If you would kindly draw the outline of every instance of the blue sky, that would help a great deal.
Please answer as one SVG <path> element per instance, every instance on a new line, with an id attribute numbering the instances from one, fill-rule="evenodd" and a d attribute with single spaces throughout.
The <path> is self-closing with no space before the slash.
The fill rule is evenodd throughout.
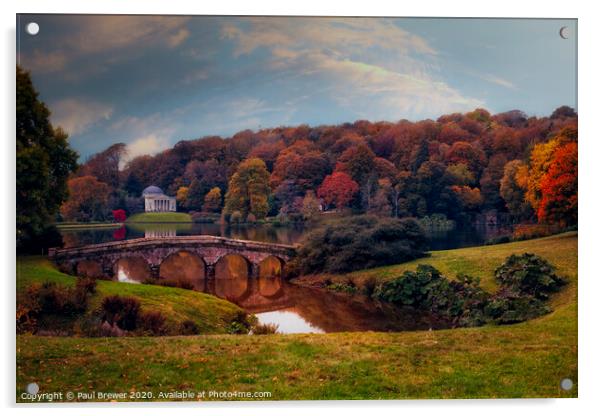
<path id="1" fill-rule="evenodd" d="M 435 118 L 444 113 L 469 111 L 479 106 L 495 113 L 518 108 L 530 115 L 548 115 L 561 104 L 576 108 L 576 20 L 377 18 L 335 18 L 158 16 L 23 15 L 19 16 L 17 62 L 30 71 L 42 99 L 51 107 L 53 124 L 60 125 L 70 134 L 72 145 L 84 158 L 117 142 L 128 143 L 129 157 L 159 152 L 181 140 L 216 134 L 227 136 L 244 129 L 304 124 L 315 125 L 345 122 Z M 30 20 L 38 23 L 41 31 L 35 36 L 28 35 L 24 28 Z M 559 28 L 566 26 L 569 39 L 559 37 Z"/>

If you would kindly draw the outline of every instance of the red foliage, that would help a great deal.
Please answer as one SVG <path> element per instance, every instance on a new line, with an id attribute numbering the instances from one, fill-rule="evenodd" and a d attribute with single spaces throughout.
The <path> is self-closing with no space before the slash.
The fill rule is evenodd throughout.
<path id="1" fill-rule="evenodd" d="M 318 197 L 323 198 L 327 205 L 335 204 L 338 209 L 347 206 L 359 189 L 359 185 L 347 174 L 343 172 L 335 172 L 331 175 L 326 176 L 317 193 Z"/>
<path id="2" fill-rule="evenodd" d="M 126 228 L 124 224 L 123 226 L 113 232 L 113 239 L 117 241 L 122 240 L 124 240 L 126 236 Z"/>
<path id="3" fill-rule="evenodd" d="M 126 218 L 126 212 L 122 209 L 112 210 L 113 217 L 116 223 L 117 222 L 125 222 Z"/>
<path id="4" fill-rule="evenodd" d="M 542 193 L 542 198 L 537 211 L 538 220 L 541 222 L 558 222 L 566 225 L 577 224 L 578 197 L 577 188 L 578 182 L 577 178 L 578 164 L 578 147 L 576 142 L 569 142 L 556 150 L 547 172 L 541 179 L 540 186 Z"/>

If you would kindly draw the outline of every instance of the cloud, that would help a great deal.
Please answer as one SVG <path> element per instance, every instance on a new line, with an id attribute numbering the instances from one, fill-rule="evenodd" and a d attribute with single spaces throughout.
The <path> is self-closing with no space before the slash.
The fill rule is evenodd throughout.
<path id="1" fill-rule="evenodd" d="M 124 142 L 127 146 L 127 152 L 125 156 L 121 161 L 122 167 L 133 158 L 143 155 L 153 155 L 162 151 L 173 145 L 172 140 L 175 130 L 173 123 L 175 116 L 182 110 L 176 109 L 166 114 L 160 113 L 154 113 L 144 117 L 130 116 L 125 116 L 112 123 L 108 128 L 108 132 L 116 138 L 116 142 Z"/>
<path id="2" fill-rule="evenodd" d="M 500 77 L 489 74 L 479 76 L 483 79 L 491 83 L 496 84 L 503 87 L 511 89 L 517 89 L 516 85 L 509 81 Z"/>
<path id="3" fill-rule="evenodd" d="M 126 163 L 130 160 L 138 156 L 145 155 L 153 155 L 167 149 L 170 145 L 168 138 L 159 136 L 153 133 L 134 139 L 133 141 L 127 144 L 127 155 L 124 159 L 123 163 Z"/>
<path id="4" fill-rule="evenodd" d="M 174 47 L 178 46 L 184 42 L 189 36 L 190 34 L 189 30 L 185 28 L 182 28 L 176 32 L 168 36 L 168 45 L 173 48 Z"/>
<path id="5" fill-rule="evenodd" d="M 84 132 L 101 120 L 109 120 L 113 112 L 113 108 L 108 105 L 87 99 L 77 98 L 68 98 L 56 102 L 50 105 L 52 112 L 52 121 L 54 125 L 60 126 L 68 133 L 73 136 Z"/>
<path id="6" fill-rule="evenodd" d="M 103 58 L 104 62 L 113 63 L 121 59 L 126 59 L 133 54 L 142 52 L 145 48 L 154 47 L 174 48 L 182 44 L 189 37 L 189 31 L 185 26 L 190 19 L 185 16 L 142 16 L 110 15 L 103 16 L 85 15 L 76 17 L 58 17 L 52 21 L 52 25 L 61 28 L 60 32 L 47 32 L 45 36 L 52 36 L 52 42 L 47 43 L 44 49 L 36 49 L 28 53 L 20 53 L 19 60 L 22 65 L 31 70 L 38 73 L 50 73 L 57 72 L 66 68 L 76 60 L 110 52 L 110 59 Z M 54 47 L 48 48 L 49 43 Z"/>
<path id="7" fill-rule="evenodd" d="M 329 96 L 356 116 L 376 120 L 415 116 L 434 116 L 443 112 L 471 110 L 483 104 L 481 100 L 466 96 L 443 81 L 440 71 L 439 54 L 426 40 L 403 29 L 390 19 L 373 18 L 256 18 L 252 17 L 226 23 L 222 28 L 222 37 L 233 43 L 233 56 L 238 59 L 258 51 L 269 51 L 269 57 L 265 70 L 274 72 L 285 71 L 305 79 L 309 91 L 328 90 Z M 496 79 L 498 83 L 504 80 Z"/>

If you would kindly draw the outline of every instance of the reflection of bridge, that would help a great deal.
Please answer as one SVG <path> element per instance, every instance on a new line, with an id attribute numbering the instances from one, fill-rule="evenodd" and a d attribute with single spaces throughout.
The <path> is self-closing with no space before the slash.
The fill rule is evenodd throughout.
<path id="1" fill-rule="evenodd" d="M 163 238 L 143 238 L 60 249 L 56 248 L 49 251 L 49 257 L 57 263 L 62 270 L 73 274 L 77 274 L 77 267 L 80 262 L 97 263 L 104 276 L 113 277 L 116 264 L 121 258 L 136 257 L 144 259 L 149 266 L 152 275 L 158 278 L 160 267 L 164 260 L 173 254 L 180 252 L 187 252 L 197 256 L 205 264 L 205 277 L 210 278 L 215 278 L 215 266 L 222 257 L 232 254 L 240 255 L 248 261 L 250 277 L 259 277 L 259 264 L 271 256 L 278 259 L 282 265 L 291 259 L 296 253 L 296 246 L 233 239 L 205 235 L 185 236 Z"/>

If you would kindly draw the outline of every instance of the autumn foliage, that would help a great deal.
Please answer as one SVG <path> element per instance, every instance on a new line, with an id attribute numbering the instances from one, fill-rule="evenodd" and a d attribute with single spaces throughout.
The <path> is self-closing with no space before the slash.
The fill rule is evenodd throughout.
<path id="1" fill-rule="evenodd" d="M 385 122 L 358 121 L 336 125 L 309 126 L 305 125 L 241 131 L 228 138 L 213 136 L 179 142 L 172 148 L 153 156 L 139 156 L 125 163 L 122 159 L 124 146 L 114 145 L 89 159 L 76 174 L 81 183 L 70 182 L 71 196 L 62 209 L 65 218 L 90 219 L 123 207 L 128 214 L 141 210 L 140 193 L 146 186 L 157 185 L 169 195 L 176 195 L 179 210 L 222 213 L 224 218 L 237 222 L 274 216 L 291 220 L 310 220 L 325 210 L 346 208 L 355 214 L 369 213 L 382 217 L 422 217 L 435 215 L 461 222 L 470 222 L 494 215 L 516 223 L 577 224 L 577 114 L 569 107 L 561 107 L 548 117 L 529 117 L 518 109 L 493 115 L 484 109 L 443 115 L 436 120 Z M 86 197 L 82 188 L 95 188 Z M 102 188 L 102 184 L 108 185 L 108 197 Z"/>
<path id="2" fill-rule="evenodd" d="M 327 205 L 334 205 L 338 208 L 343 208 L 347 206 L 359 189 L 359 185 L 347 174 L 343 172 L 337 172 L 327 176 L 322 184 L 318 189 L 317 195 L 322 198 Z"/>

